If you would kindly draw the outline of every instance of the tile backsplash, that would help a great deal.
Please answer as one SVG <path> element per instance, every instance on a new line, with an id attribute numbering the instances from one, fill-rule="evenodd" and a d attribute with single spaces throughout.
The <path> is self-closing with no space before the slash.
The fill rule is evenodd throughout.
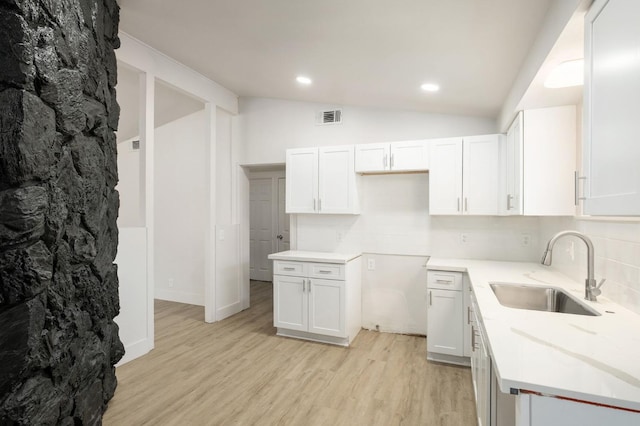
<path id="1" fill-rule="evenodd" d="M 640 222 L 605 221 L 568 218 L 540 218 L 540 253 L 544 250 L 547 241 L 558 231 L 570 229 L 582 232 L 591 238 L 594 245 L 595 259 L 595 276 L 597 281 L 607 278 L 601 289 L 604 296 L 640 315 Z M 586 245 L 578 239 L 568 237 L 559 240 L 553 252 L 553 267 L 561 272 L 578 281 L 582 281 L 586 278 L 587 270 Z"/>

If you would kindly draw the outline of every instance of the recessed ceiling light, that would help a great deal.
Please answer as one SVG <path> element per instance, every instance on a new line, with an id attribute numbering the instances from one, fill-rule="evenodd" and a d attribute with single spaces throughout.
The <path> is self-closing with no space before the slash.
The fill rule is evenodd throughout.
<path id="1" fill-rule="evenodd" d="M 562 88 L 582 85 L 584 80 L 584 59 L 579 59 L 577 60 L 566 61 L 561 63 L 551 70 L 544 83 L 544 86 L 548 88 Z"/>
<path id="2" fill-rule="evenodd" d="M 306 85 L 310 85 L 312 82 L 313 81 L 309 78 L 305 76 L 298 76 L 297 78 L 296 76 L 296 81 L 301 84 Z"/>
<path id="3" fill-rule="evenodd" d="M 426 83 L 421 85 L 421 89 L 428 92 L 436 92 L 440 90 L 440 86 L 436 84 L 432 83 Z"/>

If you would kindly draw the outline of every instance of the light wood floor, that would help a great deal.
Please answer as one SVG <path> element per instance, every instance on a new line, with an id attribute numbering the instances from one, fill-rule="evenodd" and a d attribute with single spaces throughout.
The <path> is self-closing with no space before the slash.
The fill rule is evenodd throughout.
<path id="1" fill-rule="evenodd" d="M 373 332 L 362 330 L 349 349 L 275 336 L 272 320 L 272 283 L 251 282 L 251 309 L 217 323 L 203 323 L 204 308 L 170 302 L 156 301 L 156 347 L 152 352 L 117 369 L 118 388 L 104 416 L 104 425 L 426 425 L 475 425 L 475 410 L 469 369 L 427 362 L 425 338 Z"/>

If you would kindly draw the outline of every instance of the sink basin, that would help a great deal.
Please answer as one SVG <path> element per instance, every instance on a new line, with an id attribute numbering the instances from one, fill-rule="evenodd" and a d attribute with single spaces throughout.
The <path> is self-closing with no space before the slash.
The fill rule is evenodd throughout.
<path id="1" fill-rule="evenodd" d="M 491 288 L 495 294 L 499 302 L 504 306 L 520 309 L 592 316 L 598 316 L 600 314 L 580 302 L 574 297 L 559 289 L 551 287 L 547 287 L 509 283 L 490 283 Z"/>

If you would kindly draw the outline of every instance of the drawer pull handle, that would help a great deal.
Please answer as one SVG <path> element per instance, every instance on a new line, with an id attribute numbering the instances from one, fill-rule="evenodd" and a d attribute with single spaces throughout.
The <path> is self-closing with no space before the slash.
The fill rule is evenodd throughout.
<path id="1" fill-rule="evenodd" d="M 432 293 L 430 290 L 429 295 L 429 304 L 431 307 L 432 303 Z"/>
<path id="2" fill-rule="evenodd" d="M 296 269 L 293 267 L 284 267 L 283 270 L 288 271 L 293 271 Z"/>
<path id="3" fill-rule="evenodd" d="M 319 273 L 324 274 L 328 274 L 332 272 L 330 271 L 324 270 L 320 270 Z"/>
<path id="4" fill-rule="evenodd" d="M 437 283 L 446 284 L 452 284 L 452 281 L 451 280 L 437 279 L 436 281 Z"/>
<path id="5" fill-rule="evenodd" d="M 470 314 L 471 309 L 469 305 L 467 308 L 468 319 L 467 317 L 467 324 L 470 324 L 471 312 Z"/>

